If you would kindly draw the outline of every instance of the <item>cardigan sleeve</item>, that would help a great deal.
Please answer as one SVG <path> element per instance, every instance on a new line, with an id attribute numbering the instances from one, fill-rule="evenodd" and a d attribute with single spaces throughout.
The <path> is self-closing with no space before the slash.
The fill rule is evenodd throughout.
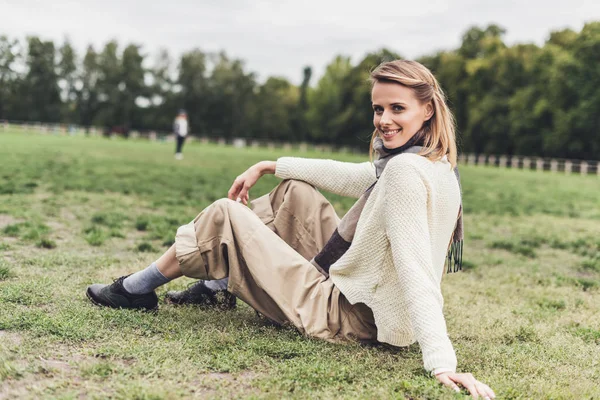
<path id="1" fill-rule="evenodd" d="M 372 163 L 368 162 L 358 163 L 343 162 L 331 160 L 313 159 L 289 157 L 280 157 L 276 163 L 276 176 L 283 179 L 294 179 L 304 181 L 320 189 L 344 196 L 358 198 L 364 193 L 366 189 L 376 181 L 375 169 Z"/>
<path id="2" fill-rule="evenodd" d="M 401 161 L 400 157 L 388 164 L 385 171 L 386 176 L 384 188 L 385 192 L 385 229 L 391 248 L 394 265 L 400 285 L 399 291 L 404 298 L 415 337 L 421 347 L 425 369 L 430 372 L 455 371 L 457 362 L 455 352 L 448 336 L 443 311 L 443 299 L 439 282 L 433 269 L 432 248 L 428 223 L 428 190 L 422 177 L 413 165 Z"/>

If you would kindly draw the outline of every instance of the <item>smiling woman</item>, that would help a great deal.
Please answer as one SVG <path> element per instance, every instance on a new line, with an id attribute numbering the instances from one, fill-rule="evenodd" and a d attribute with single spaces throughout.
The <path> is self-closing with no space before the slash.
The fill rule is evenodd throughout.
<path id="1" fill-rule="evenodd" d="M 372 99 L 374 115 L 373 123 L 376 129 L 376 134 L 379 134 L 383 140 L 385 147 L 391 149 L 399 147 L 407 143 L 433 115 L 433 108 L 430 102 L 423 103 L 416 99 L 413 90 L 405 86 L 403 86 L 391 81 L 375 81 L 372 91 Z"/>
<path id="2" fill-rule="evenodd" d="M 192 304 L 229 309 L 235 307 L 236 296 L 277 324 L 291 324 L 306 335 L 327 340 L 352 340 L 385 342 L 395 346 L 407 346 L 417 341 L 421 347 L 425 369 L 446 385 L 458 391 L 460 383 L 475 397 L 494 398 L 493 390 L 467 373 L 456 373 L 457 360 L 446 330 L 440 285 L 449 248 L 448 267 L 461 265 L 462 234 L 461 197 L 456 171 L 456 150 L 453 121 L 440 87 L 430 71 L 417 62 L 399 60 L 380 65 L 371 75 L 375 130 L 371 150 L 377 153 L 375 162 L 355 163 L 287 157 L 257 163 L 236 178 L 226 198 L 218 200 L 204 210 L 191 222 L 178 228 L 174 245 L 155 262 L 141 271 L 118 279 L 110 285 L 96 284 L 89 286 L 86 294 L 94 304 L 116 308 L 155 309 L 159 306 L 155 288 L 183 275 L 201 280 L 183 292 L 167 293 L 167 301 L 175 305 Z M 263 174 L 274 174 L 284 180 L 272 192 L 252 201 L 252 210 L 247 208 L 249 191 Z M 340 221 L 334 208 L 316 188 L 359 199 Z"/>
<path id="3" fill-rule="evenodd" d="M 456 159 L 457 155 L 454 118 L 446 103 L 445 96 L 438 82 L 431 72 L 418 62 L 410 61 L 402 61 L 382 64 L 371 74 L 372 90 L 372 105 L 374 113 L 373 121 L 375 128 L 372 138 L 371 155 L 373 148 L 373 142 L 378 137 L 383 138 L 383 147 L 394 148 L 405 145 L 409 140 L 413 139 L 413 144 L 418 143 L 425 147 L 421 154 L 434 159 L 438 159 L 446 156 L 453 167 L 456 166 Z"/>

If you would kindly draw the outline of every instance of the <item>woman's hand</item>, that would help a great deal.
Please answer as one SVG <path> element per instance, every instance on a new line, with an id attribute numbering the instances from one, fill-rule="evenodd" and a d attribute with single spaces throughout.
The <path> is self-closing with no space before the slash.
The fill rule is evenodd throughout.
<path id="1" fill-rule="evenodd" d="M 436 379 L 446 386 L 449 387 L 458 392 L 460 391 L 459 384 L 468 390 L 475 399 L 481 398 L 486 400 L 495 398 L 495 394 L 490 387 L 483 383 L 478 381 L 469 373 L 462 373 L 444 372 L 439 374 L 435 375 Z"/>
<path id="2" fill-rule="evenodd" d="M 248 193 L 250 189 L 258 180 L 263 175 L 268 173 L 275 174 L 275 167 L 276 163 L 273 161 L 263 161 L 253 165 L 235 179 L 228 193 L 228 198 L 239 202 L 243 202 L 247 206 L 249 198 Z"/>

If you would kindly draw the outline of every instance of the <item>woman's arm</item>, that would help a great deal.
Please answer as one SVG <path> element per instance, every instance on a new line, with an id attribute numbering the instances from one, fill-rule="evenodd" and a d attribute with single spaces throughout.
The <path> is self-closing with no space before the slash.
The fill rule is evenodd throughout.
<path id="1" fill-rule="evenodd" d="M 376 181 L 375 170 L 371 162 L 356 163 L 344 162 L 330 160 L 301 158 L 289 157 L 282 157 L 277 160 L 275 175 L 283 179 L 292 179 L 301 180 L 311 184 L 320 189 L 344 196 L 359 198 L 364 192 L 364 191 Z"/>
<path id="2" fill-rule="evenodd" d="M 456 356 L 447 332 L 443 311 L 443 300 L 439 283 L 434 270 L 431 249 L 431 239 L 429 234 L 427 205 L 428 195 L 426 187 L 418 172 L 412 165 L 400 163 L 389 163 L 386 169 L 385 186 L 385 228 L 390 244 L 395 267 L 399 278 L 400 292 L 405 297 L 414 333 L 422 351 L 425 370 L 429 371 L 443 384 L 459 392 L 458 383 L 466 388 L 474 398 L 494 399 L 495 395 L 489 386 L 476 380 L 470 373 L 456 373 Z"/>
<path id="3" fill-rule="evenodd" d="M 266 174 L 275 174 L 275 167 L 276 163 L 273 161 L 262 161 L 249 168 L 235 179 L 228 193 L 228 199 L 234 200 L 248 204 L 249 197 L 248 193 L 251 187 L 257 182 L 259 178 Z"/>
<path id="4" fill-rule="evenodd" d="M 385 228 L 391 247 L 392 254 L 400 285 L 400 292 L 406 297 L 410 317 L 415 336 L 422 349 L 425 370 L 429 371 L 442 370 L 454 372 L 456 368 L 456 356 L 447 334 L 445 321 L 442 310 L 443 300 L 440 287 L 434 270 L 431 249 L 431 239 L 429 234 L 427 209 L 428 195 L 424 182 L 418 172 L 412 165 L 400 162 L 394 162 L 387 165 L 385 172 L 384 200 L 385 204 Z"/>

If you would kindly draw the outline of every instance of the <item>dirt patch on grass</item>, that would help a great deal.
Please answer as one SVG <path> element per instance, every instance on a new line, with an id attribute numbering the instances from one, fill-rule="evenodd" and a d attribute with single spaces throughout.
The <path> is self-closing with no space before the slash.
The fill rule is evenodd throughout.
<path id="1" fill-rule="evenodd" d="M 42 354 L 34 358 L 22 359 L 11 363 L 20 371 L 14 377 L 10 377 L 0 384 L 0 400 L 19 398 L 42 398 L 48 396 L 48 391 L 54 388 L 68 385 L 75 390 L 79 387 L 84 380 L 81 375 L 81 368 L 82 362 L 93 362 L 93 357 L 82 354 L 77 350 L 65 345 L 60 344 L 48 349 L 41 349 Z M 22 341 L 22 336 L 10 332 L 0 331 L 0 342 L 8 337 L 12 338 L 13 346 L 19 345 Z M 87 398 L 85 391 L 79 394 L 81 398 Z"/>
<path id="2" fill-rule="evenodd" d="M 72 222 L 70 221 L 76 221 L 78 220 L 77 216 L 73 213 L 71 209 L 66 208 L 62 208 L 60 211 L 60 216 L 61 220 Z"/>
<path id="3" fill-rule="evenodd" d="M 18 220 L 11 216 L 6 214 L 0 214 L 0 229 L 2 229 L 7 226 L 15 223 L 19 221 Z"/>
<path id="4" fill-rule="evenodd" d="M 0 330 L 0 342 L 3 344 L 8 344 L 14 346 L 18 346 L 22 344 L 23 340 L 22 335 L 12 332 L 4 330 Z"/>
<path id="5" fill-rule="evenodd" d="M 245 395 L 254 394 L 259 394 L 260 391 L 252 386 L 251 382 L 259 376 L 257 373 L 250 371 L 245 371 L 237 374 L 218 372 L 213 372 L 200 375 L 198 380 L 197 378 L 186 385 L 191 388 L 190 392 L 196 397 L 205 398 L 213 398 L 217 397 L 224 398 L 237 398 L 241 392 Z"/>

